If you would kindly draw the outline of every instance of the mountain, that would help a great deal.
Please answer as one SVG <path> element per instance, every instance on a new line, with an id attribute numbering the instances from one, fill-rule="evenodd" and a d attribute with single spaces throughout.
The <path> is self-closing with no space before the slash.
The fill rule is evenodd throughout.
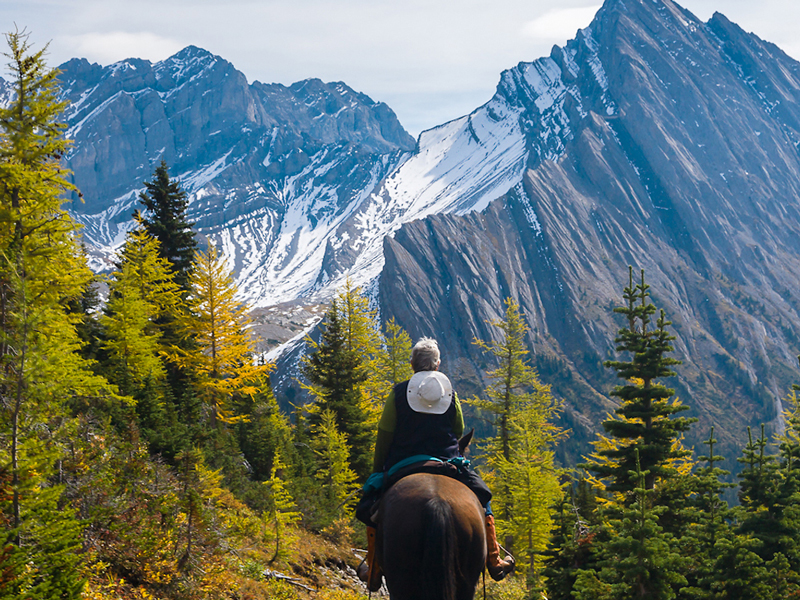
<path id="1" fill-rule="evenodd" d="M 103 270 L 123 238 L 144 182 L 162 156 L 190 194 L 190 211 L 200 233 L 218 243 L 235 268 L 243 299 L 259 309 L 264 332 L 296 331 L 348 276 L 369 288 L 385 320 L 393 316 L 414 336 L 436 335 L 444 348 L 444 367 L 464 396 L 481 389 L 486 362 L 471 340 L 497 335 L 486 322 L 500 316 L 505 296 L 518 300 L 530 325 L 535 365 L 566 403 L 564 421 L 575 433 L 567 451 L 574 459 L 613 405 L 607 394 L 615 382 L 601 362 L 615 356 L 614 337 L 621 323 L 611 310 L 620 303 L 629 265 L 645 269 L 656 302 L 674 323 L 676 356 L 685 362 L 670 383 L 700 421 L 688 443 L 696 445 L 714 423 L 731 468 L 748 424 L 780 428 L 781 399 L 797 376 L 800 347 L 800 153 L 800 65 L 773 45 L 747 33 L 718 13 L 706 24 L 670 0 L 607 0 L 590 25 L 547 57 L 503 71 L 494 97 L 470 114 L 422 133 L 416 143 L 402 128 L 392 110 L 343 84 L 309 80 L 289 85 L 251 83 L 227 61 L 192 46 L 157 64 L 132 58 L 104 68 L 76 58 L 61 66 L 69 136 L 75 143 L 66 160 L 85 199 L 72 198 L 71 211 L 83 223 L 94 269 Z M 276 305 L 297 307 L 299 318 L 276 326 L 268 318 Z M 288 394 L 295 354 L 285 354 L 277 387 Z M 0 102 L 9 91 L 0 81 Z"/>
<path id="2" fill-rule="evenodd" d="M 697 446 L 715 423 L 731 468 L 748 426 L 765 422 L 779 431 L 782 403 L 791 383 L 799 380 L 800 322 L 800 65 L 773 45 L 747 33 L 718 13 L 706 24 L 670 0 L 607 0 L 590 26 L 563 47 L 554 47 L 550 56 L 503 72 L 494 100 L 465 119 L 467 123 L 499 101 L 517 111 L 525 142 L 525 167 L 518 183 L 480 214 L 435 216 L 405 226 L 384 242 L 385 265 L 380 278 L 380 303 L 384 318 L 394 317 L 414 336 L 433 332 L 446 347 L 447 369 L 455 373 L 466 392 L 478 391 L 485 360 L 471 343 L 474 337 L 497 337 L 485 323 L 500 316 L 505 296 L 518 300 L 532 329 L 531 341 L 540 373 L 567 402 L 564 419 L 578 441 L 587 440 L 613 405 L 606 397 L 614 382 L 600 364 L 615 356 L 614 336 L 623 323 L 610 310 L 620 304 L 630 265 L 645 269 L 655 302 L 672 319 L 679 376 L 667 382 L 700 420 L 688 442 Z"/>
<path id="3" fill-rule="evenodd" d="M 313 79 L 287 86 L 249 82 L 230 63 L 199 48 L 188 47 L 159 64 L 132 58 L 104 68 L 75 58 L 61 66 L 60 80 L 69 106 L 64 116 L 74 145 L 66 161 L 83 196 L 83 202 L 74 197 L 71 207 L 92 247 L 95 269 L 102 270 L 127 231 L 139 192 L 162 157 L 190 195 L 190 212 L 200 231 L 221 246 L 236 265 L 240 285 L 253 305 L 269 306 L 308 293 L 350 265 L 351 249 L 334 240 L 347 239 L 348 231 L 357 227 L 355 210 L 415 144 L 388 107 L 340 83 L 327 84 Z"/>

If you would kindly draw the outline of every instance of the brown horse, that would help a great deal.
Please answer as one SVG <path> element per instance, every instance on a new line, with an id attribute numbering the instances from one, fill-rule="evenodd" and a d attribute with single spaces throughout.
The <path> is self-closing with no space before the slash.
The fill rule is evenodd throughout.
<path id="1" fill-rule="evenodd" d="M 377 558 L 383 569 L 391 600 L 473 600 L 477 583 L 486 561 L 485 519 L 484 511 L 473 492 L 461 482 L 444 475 L 417 473 L 405 477 L 388 490 L 382 500 L 376 540 Z"/>

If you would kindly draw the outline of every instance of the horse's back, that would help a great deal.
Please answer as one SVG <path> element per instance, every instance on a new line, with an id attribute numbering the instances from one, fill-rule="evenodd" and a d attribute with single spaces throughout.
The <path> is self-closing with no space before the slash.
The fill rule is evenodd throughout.
<path id="1" fill-rule="evenodd" d="M 405 477 L 386 492 L 382 503 L 377 547 L 392 600 L 418 599 L 459 600 L 472 599 L 479 576 L 484 567 L 486 550 L 484 513 L 474 493 L 457 480 L 441 475 L 419 473 Z"/>

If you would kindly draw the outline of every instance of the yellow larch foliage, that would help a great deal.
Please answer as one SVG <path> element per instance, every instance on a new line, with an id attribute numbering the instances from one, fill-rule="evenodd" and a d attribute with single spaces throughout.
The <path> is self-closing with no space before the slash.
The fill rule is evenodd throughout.
<path id="1" fill-rule="evenodd" d="M 250 323 L 246 305 L 236 300 L 237 289 L 231 271 L 211 243 L 207 252 L 197 252 L 191 279 L 190 313 L 184 317 L 184 333 L 197 344 L 194 350 L 175 350 L 177 363 L 196 375 L 201 396 L 210 408 L 214 421 L 230 424 L 242 421 L 245 417 L 234 415 L 231 401 L 235 394 L 254 395 L 258 390 L 257 385 L 272 368 L 272 364 L 255 364 L 255 343 L 248 330 Z"/>

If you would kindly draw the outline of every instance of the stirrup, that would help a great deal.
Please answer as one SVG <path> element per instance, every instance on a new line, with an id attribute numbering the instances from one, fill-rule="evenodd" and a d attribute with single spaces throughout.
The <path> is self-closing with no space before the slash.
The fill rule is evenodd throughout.
<path id="1" fill-rule="evenodd" d="M 513 557 L 509 555 L 507 555 L 504 560 L 498 560 L 498 564 L 494 565 L 489 565 L 487 562 L 487 570 L 491 578 L 495 581 L 500 581 L 505 578 L 505 576 L 511 573 L 515 570 L 515 561 Z"/>

